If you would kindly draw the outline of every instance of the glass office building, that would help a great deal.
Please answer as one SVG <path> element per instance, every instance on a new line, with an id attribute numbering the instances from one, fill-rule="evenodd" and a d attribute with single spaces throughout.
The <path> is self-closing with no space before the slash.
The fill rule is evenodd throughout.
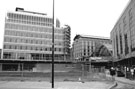
<path id="1" fill-rule="evenodd" d="M 35 12 L 26 11 L 19 9 L 18 9 L 14 12 L 7 12 L 5 19 L 5 29 L 3 46 L 2 55 L 2 59 L 5 60 L 41 60 L 51 60 L 52 58 L 52 18 L 47 16 L 46 14 Z M 55 46 L 54 50 L 55 56 L 55 60 L 64 60 L 64 61 L 68 60 L 70 52 L 70 27 L 68 26 L 60 27 L 60 21 L 57 19 L 55 23 L 54 36 Z"/>

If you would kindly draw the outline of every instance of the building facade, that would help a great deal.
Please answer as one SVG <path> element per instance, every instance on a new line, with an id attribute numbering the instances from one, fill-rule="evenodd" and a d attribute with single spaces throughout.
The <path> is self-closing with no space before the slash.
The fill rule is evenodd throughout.
<path id="1" fill-rule="evenodd" d="M 100 57 L 107 56 L 111 56 L 112 47 L 111 44 L 111 40 L 108 38 L 104 37 L 100 37 L 85 35 L 76 35 L 74 39 L 73 46 L 73 57 L 74 61 L 88 61 L 90 57 Z"/>
<path id="2" fill-rule="evenodd" d="M 5 29 L 3 49 L 3 55 L 2 59 L 23 60 L 51 60 L 52 54 L 52 32 L 52 18 L 50 18 L 45 15 L 38 14 L 34 14 L 31 12 L 19 11 L 15 11 L 17 12 L 8 12 L 6 16 L 5 23 Z M 55 45 L 55 50 L 54 48 L 55 54 L 55 60 L 67 60 L 63 57 L 69 55 L 69 51 L 70 39 L 70 29 L 67 27 L 64 28 L 60 27 L 60 23 L 57 19 L 57 21 L 54 32 L 55 36 L 54 35 Z"/>
<path id="3" fill-rule="evenodd" d="M 124 60 L 126 60 L 124 61 L 126 62 L 123 61 L 123 65 L 122 63 L 123 66 L 127 66 L 127 64 L 131 66 L 133 65 L 135 61 L 134 62 L 135 52 L 135 0 L 130 0 L 127 6 L 118 20 L 115 25 L 111 32 L 111 37 L 113 48 L 113 56 L 115 57 L 115 61 L 121 61 Z M 130 59 L 128 60 L 125 59 Z"/>
<path id="4" fill-rule="evenodd" d="M 52 23 L 53 19 L 45 14 L 41 13 L 28 11 L 24 11 L 24 9 L 16 9 L 16 11 L 14 12 L 9 12 L 6 14 L 5 21 L 5 29 L 3 47 L 1 60 L 10 60 L 31 61 L 51 61 L 52 59 Z M 63 27 L 60 27 L 60 22 L 57 18 L 54 31 L 54 61 L 68 61 L 70 56 L 70 27 L 67 25 Z"/>

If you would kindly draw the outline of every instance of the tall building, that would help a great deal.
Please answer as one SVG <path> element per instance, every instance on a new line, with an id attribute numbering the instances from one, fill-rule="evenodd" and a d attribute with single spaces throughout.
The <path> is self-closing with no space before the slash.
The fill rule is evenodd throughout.
<path id="1" fill-rule="evenodd" d="M 109 38 L 105 37 L 101 37 L 86 35 L 77 35 L 74 37 L 74 41 L 72 47 L 73 45 L 72 51 L 73 49 L 73 57 L 74 61 L 88 61 L 90 57 L 93 57 L 94 59 L 94 57 L 98 59 L 100 57 L 110 57 L 112 53 L 110 52 L 112 51 L 111 40 Z"/>
<path id="2" fill-rule="evenodd" d="M 15 12 L 8 12 L 5 19 L 5 29 L 3 46 L 2 55 L 2 60 L 9 60 L 34 61 L 47 61 L 52 60 L 52 23 L 53 19 L 52 18 L 47 16 L 46 14 L 42 13 L 27 11 L 26 11 L 22 8 L 17 8 Z M 56 25 L 54 31 L 54 47 L 55 61 L 67 61 L 69 57 L 70 39 L 70 30 L 69 26 L 61 27 L 60 26 L 60 22 L 57 18 L 56 23 Z"/>
<path id="3" fill-rule="evenodd" d="M 130 66 L 135 65 L 134 56 L 135 58 L 135 0 L 130 0 L 127 6 L 118 20 L 113 28 L 111 32 L 111 37 L 113 48 L 113 56 L 115 57 L 115 61 L 120 61 L 119 63 L 124 66 L 128 66 L 132 67 Z"/>

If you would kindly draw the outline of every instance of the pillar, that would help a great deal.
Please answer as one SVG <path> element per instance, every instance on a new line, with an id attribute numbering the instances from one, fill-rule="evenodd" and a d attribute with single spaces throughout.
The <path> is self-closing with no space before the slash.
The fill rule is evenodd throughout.
<path id="1" fill-rule="evenodd" d="M 0 65 L 0 71 L 2 71 L 2 62 Z"/>
<path id="2" fill-rule="evenodd" d="M 19 72 L 21 67 L 19 66 L 21 66 L 19 62 L 18 66 L 18 70 Z"/>

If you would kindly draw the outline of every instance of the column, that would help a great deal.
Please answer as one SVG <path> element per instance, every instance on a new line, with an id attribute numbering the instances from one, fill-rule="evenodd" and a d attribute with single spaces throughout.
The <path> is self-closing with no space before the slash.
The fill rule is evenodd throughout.
<path id="1" fill-rule="evenodd" d="M 21 66 L 19 62 L 18 66 L 18 70 L 19 72 L 21 67 L 19 66 Z"/>
<path id="2" fill-rule="evenodd" d="M 0 65 L 0 71 L 2 71 L 2 62 Z"/>

